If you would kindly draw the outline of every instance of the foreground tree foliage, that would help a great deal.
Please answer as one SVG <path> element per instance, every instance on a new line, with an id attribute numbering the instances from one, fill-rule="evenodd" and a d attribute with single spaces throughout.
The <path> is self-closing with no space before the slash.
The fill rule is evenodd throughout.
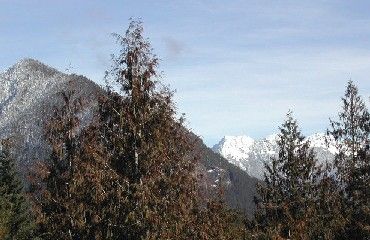
<path id="1" fill-rule="evenodd" d="M 8 200 L 3 197 L 0 197 L 0 239 L 5 239 L 9 236 L 10 228 L 9 224 L 11 216 L 10 204 Z"/>
<path id="2" fill-rule="evenodd" d="M 50 157 L 37 165 L 33 174 L 31 190 L 33 193 L 35 209 L 37 216 L 38 229 L 40 237 L 47 239 L 54 239 L 58 237 L 65 239 L 74 239 L 77 234 L 78 237 L 77 223 L 75 216 L 75 206 L 78 206 L 78 202 L 74 202 L 77 197 L 74 191 L 77 181 L 76 176 L 79 172 L 77 168 L 79 164 L 78 157 L 81 147 L 78 134 L 79 122 L 77 115 L 81 110 L 81 105 L 79 101 L 71 98 L 73 94 L 72 92 L 66 93 L 64 91 L 61 95 L 64 105 L 60 108 L 55 108 L 52 116 L 46 127 L 46 132 L 45 136 L 49 143 L 52 149 Z"/>
<path id="3" fill-rule="evenodd" d="M 101 106 L 103 140 L 108 150 L 110 161 L 113 167 L 122 178 L 122 184 L 127 186 L 126 193 L 127 203 L 121 211 L 122 217 L 126 223 L 118 230 L 117 235 L 127 239 L 159 239 L 186 238 L 195 233 L 193 216 L 197 205 L 197 188 L 196 175 L 194 170 L 196 159 L 191 155 L 192 145 L 186 131 L 182 126 L 183 119 L 175 120 L 175 109 L 172 102 L 172 92 L 165 88 L 159 90 L 155 78 L 158 77 L 156 71 L 158 60 L 151 52 L 150 45 L 142 36 L 142 27 L 140 23 L 132 22 L 125 36 L 115 35 L 122 48 L 118 56 L 114 57 L 114 66 L 108 76 L 112 77 L 120 89 L 122 96 L 112 91 L 108 91 L 108 95 Z"/>
<path id="4" fill-rule="evenodd" d="M 202 207 L 199 197 L 198 175 L 195 168 L 199 158 L 194 152 L 194 143 L 189 133 L 183 125 L 184 118 L 176 119 L 176 111 L 172 98 L 173 94 L 168 88 L 161 86 L 158 81 L 159 77 L 157 73 L 158 59 L 152 52 L 149 42 L 143 38 L 143 29 L 140 22 L 133 21 L 124 36 L 115 35 L 121 47 L 119 54 L 113 57 L 113 66 L 111 71 L 107 73 L 107 80 L 116 83 L 112 86 L 108 86 L 108 95 L 102 100 L 100 112 L 102 126 L 101 130 L 102 140 L 107 149 L 109 160 L 112 166 L 122 179 L 122 185 L 126 186 L 126 204 L 120 211 L 125 223 L 121 229 L 117 229 L 116 236 L 126 239 L 214 239 L 213 235 L 207 227 L 219 221 L 222 217 L 209 218 L 206 213 L 213 211 L 215 215 L 225 211 L 225 205 L 219 205 L 216 212 L 209 204 L 207 208 Z M 217 230 L 225 231 L 224 236 L 220 232 L 219 239 L 231 239 L 226 235 L 227 223 L 223 223 Z M 112 89 L 118 89 L 121 94 L 117 93 Z"/>
<path id="5" fill-rule="evenodd" d="M 8 140 L 2 140 L 0 144 L 0 239 L 31 239 L 33 235 L 33 229 L 34 227 L 28 202 L 23 190 L 23 185 L 19 179 L 16 172 L 14 160 L 11 156 L 10 150 L 11 142 Z"/>
<path id="6" fill-rule="evenodd" d="M 350 81 L 347 86 L 345 95 L 342 99 L 343 104 L 338 121 L 331 121 L 331 128 L 327 133 L 336 140 L 338 151 L 335 157 L 334 163 L 338 184 L 338 188 L 341 199 L 341 211 L 345 217 L 344 222 L 345 226 L 338 239 L 370 239 L 370 166 L 369 153 L 370 120 L 369 113 L 363 101 L 359 95 L 357 87 Z"/>
<path id="7" fill-rule="evenodd" d="M 266 170 L 264 183 L 258 186 L 259 198 L 256 199 L 257 207 L 255 218 L 254 228 L 257 236 L 274 239 L 313 239 L 313 220 L 316 214 L 315 207 L 315 189 L 318 182 L 319 167 L 318 169 L 315 155 L 309 147 L 309 142 L 305 141 L 298 128 L 297 122 L 293 118 L 291 113 L 288 113 L 286 121 L 280 128 L 278 143 L 279 150 L 278 157 L 272 159 L 271 165 L 266 164 Z"/>
<path id="8" fill-rule="evenodd" d="M 320 180 L 314 192 L 315 196 L 315 216 L 313 216 L 312 223 L 313 223 L 311 231 L 313 235 L 313 239 L 327 239 L 325 240 L 337 239 L 340 235 L 344 225 L 344 216 L 341 207 L 341 196 L 338 187 L 338 183 L 331 163 L 326 163 L 324 168 L 321 171 Z"/>
<path id="9" fill-rule="evenodd" d="M 183 125 L 184 119 L 176 117 L 177 113 L 172 99 L 173 93 L 159 84 L 157 72 L 158 59 L 153 55 L 149 43 L 143 37 L 142 23 L 133 21 L 124 36 L 115 35 L 121 48 L 119 54 L 113 57 L 113 68 L 107 75 L 107 80 L 111 80 L 115 85 L 108 85 L 105 93 L 100 97 L 98 113 L 89 125 L 84 127 L 80 125 L 80 118 L 83 113 L 83 100 L 74 97 L 73 92 L 62 92 L 63 105 L 55 109 L 54 114 L 46 127 L 46 136 L 52 148 L 50 158 L 38 164 L 32 177 L 33 181 L 32 187 L 34 208 L 37 216 L 38 236 L 44 239 L 234 239 L 241 239 L 245 236 L 239 215 L 226 208 L 222 201 L 205 201 L 200 199 L 198 182 L 201 180 L 196 168 L 199 157 L 194 151 L 194 140 Z M 232 231 L 229 224 L 235 224 Z"/>
<path id="10" fill-rule="evenodd" d="M 83 109 L 83 101 L 75 97 L 73 92 L 62 92 L 63 106 L 55 109 L 54 114 L 46 127 L 46 136 L 52 148 L 50 158 L 38 164 L 33 173 L 32 187 L 34 207 L 37 216 L 38 236 L 44 239 L 112 239 L 112 229 L 122 224 L 119 214 L 120 200 L 125 199 L 122 188 L 119 184 L 117 173 L 111 167 L 106 157 L 107 155 L 98 138 L 98 128 L 95 121 L 91 122 L 89 126 L 84 128 L 80 124 L 80 119 Z"/>

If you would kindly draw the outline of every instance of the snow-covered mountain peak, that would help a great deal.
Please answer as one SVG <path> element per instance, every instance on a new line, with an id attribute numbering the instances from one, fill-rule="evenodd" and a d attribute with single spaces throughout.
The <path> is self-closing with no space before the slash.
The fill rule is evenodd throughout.
<path id="1" fill-rule="evenodd" d="M 245 135 L 240 135 L 242 136 L 224 136 L 223 139 L 226 144 L 235 143 L 233 144 L 242 145 L 249 145 L 254 143 L 254 139 L 250 137 Z"/>
<path id="2" fill-rule="evenodd" d="M 320 148 L 324 149 L 328 151 L 332 154 L 336 154 L 337 153 L 337 149 L 335 146 L 335 141 L 332 137 L 328 137 L 325 133 L 316 133 L 307 137 L 307 140 L 310 141 L 310 146 L 314 148 Z"/>
<path id="3" fill-rule="evenodd" d="M 39 61 L 35 59 L 29 58 L 24 58 L 22 59 L 21 59 L 14 64 L 14 66 L 18 66 L 20 67 L 24 66 L 41 65 L 46 65 L 44 64 Z"/>
<path id="4" fill-rule="evenodd" d="M 265 137 L 264 139 L 269 142 L 271 143 L 275 143 L 277 140 L 279 136 L 279 134 L 275 133 L 273 134 L 271 134 Z"/>
<path id="5" fill-rule="evenodd" d="M 244 167 L 240 160 L 244 159 L 248 159 L 253 146 L 255 141 L 254 139 L 248 136 L 243 135 L 241 136 L 225 136 L 221 139 L 219 143 L 213 146 L 212 150 L 218 153 L 219 153 L 223 156 L 227 156 L 227 159 L 235 165 L 239 167 L 244 170 L 246 170 L 245 165 Z"/>
<path id="6" fill-rule="evenodd" d="M 277 142 L 280 134 L 271 134 L 260 140 L 255 140 L 247 136 L 224 136 L 218 144 L 214 145 L 212 149 L 227 159 L 233 164 L 248 172 L 248 174 L 257 178 L 263 178 L 264 166 L 266 162 L 270 162 L 272 157 L 276 157 L 278 153 L 278 149 Z M 306 140 L 310 141 L 310 145 L 316 153 L 317 157 L 320 162 L 330 161 L 337 150 L 335 147 L 335 143 L 333 139 L 328 139 L 324 133 L 317 133 L 307 137 Z"/>
<path id="7" fill-rule="evenodd" d="M 48 149 L 44 142 L 43 134 L 44 128 L 44 121 L 51 115 L 54 106 L 58 106 L 63 103 L 60 97 L 59 92 L 73 90 L 76 97 L 83 97 L 87 104 L 83 117 L 83 121 L 89 117 L 97 98 L 97 94 L 101 89 L 92 82 L 82 76 L 65 74 L 39 61 L 30 58 L 26 58 L 19 61 L 6 70 L 0 73 L 0 138 L 5 138 L 13 135 L 17 140 L 16 150 L 23 154 L 18 157 L 23 159 L 20 162 L 26 163 L 38 158 Z"/>
<path id="8" fill-rule="evenodd" d="M 40 76 L 41 74 L 44 76 L 48 76 L 53 75 L 57 73 L 62 74 L 55 69 L 37 60 L 30 58 L 25 58 L 20 60 L 11 67 L 6 71 L 6 74 L 11 75 L 14 77 L 17 75 L 21 77 L 23 76 L 21 75 L 28 75 L 31 77 L 37 75 L 35 76 Z"/>
<path id="9" fill-rule="evenodd" d="M 252 147 L 254 143 L 254 139 L 248 136 L 247 136 L 241 135 L 243 136 L 224 136 L 220 142 L 213 147 L 215 148 L 222 149 L 223 153 L 230 155 L 230 157 L 239 158 L 243 158 L 248 157 L 248 153 L 251 151 L 251 147 Z"/>

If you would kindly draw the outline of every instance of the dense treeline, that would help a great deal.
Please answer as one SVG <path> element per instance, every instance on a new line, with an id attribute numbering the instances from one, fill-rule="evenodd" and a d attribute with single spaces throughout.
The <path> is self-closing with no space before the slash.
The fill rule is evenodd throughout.
<path id="1" fill-rule="evenodd" d="M 330 120 L 331 126 L 327 131 L 327 137 L 335 140 L 337 151 L 334 162 L 323 165 L 319 165 L 316 157 L 309 144 L 299 131 L 297 121 L 293 119 L 292 114 L 288 113 L 287 118 L 281 127 L 278 141 L 279 151 L 278 157 L 272 159 L 271 165 L 266 165 L 265 181 L 258 188 L 259 196 L 255 198 L 257 208 L 254 220 L 248 221 L 247 225 L 251 231 L 254 238 L 261 239 L 370 239 L 370 162 L 369 137 L 370 120 L 369 113 L 354 84 L 350 81 L 346 89 L 345 95 L 342 99 L 343 106 L 336 121 Z"/>
<path id="2" fill-rule="evenodd" d="M 15 170 L 10 141 L 1 143 L 0 168 L 0 239 L 190 239 L 370 239 L 370 233 L 370 152 L 369 147 L 370 115 L 354 84 L 349 82 L 343 100 L 343 107 L 336 121 L 331 121 L 326 135 L 336 141 L 338 150 L 333 163 L 320 164 L 309 143 L 301 133 L 297 122 L 290 111 L 281 127 L 278 141 L 279 153 L 266 168 L 264 181 L 257 186 L 258 194 L 255 198 L 256 210 L 254 219 L 248 219 L 238 212 L 227 207 L 223 199 L 223 186 L 221 178 L 216 192 L 206 193 L 201 189 L 202 175 L 198 167 L 199 159 L 194 140 L 184 126 L 184 117 L 178 118 L 172 92 L 160 84 L 158 72 L 158 58 L 153 54 L 149 42 L 144 38 L 142 23 L 133 20 L 124 35 L 114 35 L 120 47 L 118 54 L 112 57 L 112 67 L 106 74 L 107 86 L 100 98 L 96 114 L 88 125 L 80 124 L 85 104 L 83 99 L 76 97 L 73 91 L 61 92 L 62 106 L 55 107 L 53 117 L 45 124 L 45 137 L 51 148 L 50 156 L 35 165 L 29 175 L 29 184 L 26 194 Z"/>

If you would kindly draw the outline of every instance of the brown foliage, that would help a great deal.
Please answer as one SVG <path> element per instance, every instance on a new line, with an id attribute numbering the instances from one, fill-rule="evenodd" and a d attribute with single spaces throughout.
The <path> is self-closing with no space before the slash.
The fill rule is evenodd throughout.
<path id="1" fill-rule="evenodd" d="M 114 63 L 112 71 L 107 74 L 107 78 L 112 77 L 121 93 L 114 92 L 112 86 L 108 86 L 106 94 L 100 97 L 98 114 L 89 127 L 83 128 L 78 124 L 83 104 L 80 99 L 74 99 L 72 93 L 63 93 L 64 105 L 56 110 L 54 116 L 46 127 L 46 136 L 52 148 L 50 159 L 38 165 L 34 175 L 33 195 L 40 236 L 47 239 L 212 239 L 219 235 L 221 239 L 232 239 L 226 236 L 237 236 L 237 232 L 231 234 L 227 221 L 237 219 L 221 204 L 210 204 L 206 208 L 199 199 L 198 175 L 195 168 L 199 158 L 194 152 L 194 143 L 188 131 L 183 125 L 184 119 L 176 117 L 176 111 L 172 98 L 173 93 L 164 87 L 158 88 L 156 68 L 159 60 L 151 53 L 150 45 L 143 37 L 141 23 L 133 21 L 124 37 L 115 35 L 122 48 L 119 55 L 113 59 Z M 232 228 L 242 233 L 241 229 L 236 226 Z"/>

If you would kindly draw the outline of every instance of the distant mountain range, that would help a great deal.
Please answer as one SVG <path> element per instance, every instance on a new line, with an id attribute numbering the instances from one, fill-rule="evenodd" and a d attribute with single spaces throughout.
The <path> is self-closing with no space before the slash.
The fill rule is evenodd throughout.
<path id="1" fill-rule="evenodd" d="M 251 176 L 255 177 L 258 179 L 263 179 L 263 175 L 265 170 L 264 164 L 271 162 L 271 158 L 276 157 L 278 153 L 278 148 L 277 144 L 278 134 L 272 134 L 263 139 L 257 140 L 247 136 L 226 136 L 221 139 L 220 142 L 213 146 L 212 150 L 225 158 L 232 164 L 247 172 Z M 328 145 L 326 142 L 327 136 L 322 133 L 317 133 L 307 137 L 306 141 L 308 140 L 315 153 L 320 163 L 324 163 L 326 161 L 332 161 L 335 153 L 337 151 L 333 140 L 328 138 Z"/>
<path id="2" fill-rule="evenodd" d="M 45 158 L 50 150 L 44 138 L 44 124 L 50 116 L 54 107 L 63 104 L 59 95 L 60 91 L 73 91 L 76 97 L 82 97 L 85 106 L 84 113 L 81 117 L 83 125 L 88 125 L 91 118 L 96 111 L 98 104 L 97 99 L 100 94 L 105 94 L 104 89 L 85 77 L 80 75 L 63 73 L 36 60 L 30 59 L 24 59 L 0 74 L 0 138 L 11 137 L 14 143 L 14 155 L 17 160 L 17 166 L 22 174 L 25 184 L 28 170 L 32 164 Z M 253 198 L 256 194 L 255 186 L 258 181 L 255 177 L 250 177 L 247 173 L 207 147 L 199 137 L 191 133 L 197 142 L 195 151 L 200 153 L 201 161 L 198 168 L 205 176 L 201 183 L 205 189 L 214 189 L 217 182 L 221 177 L 225 182 L 225 198 L 231 207 L 240 209 L 248 214 L 252 214 L 254 207 Z"/>

